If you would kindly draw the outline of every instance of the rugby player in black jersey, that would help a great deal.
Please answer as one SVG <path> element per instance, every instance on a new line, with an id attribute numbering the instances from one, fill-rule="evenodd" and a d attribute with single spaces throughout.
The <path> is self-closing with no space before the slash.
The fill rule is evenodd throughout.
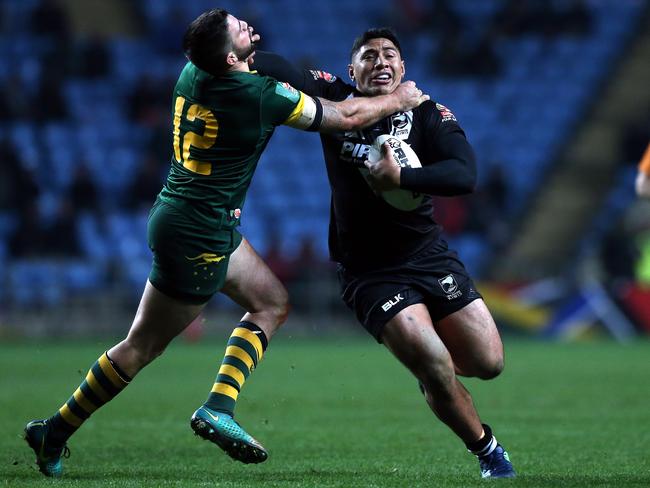
<path id="1" fill-rule="evenodd" d="M 234 409 L 243 385 L 258 364 L 272 336 L 286 318 L 288 307 L 287 291 L 237 229 L 247 191 L 259 159 L 276 127 L 283 124 L 302 130 L 347 130 L 365 127 L 396 110 L 414 107 L 429 99 L 411 82 L 404 83 L 397 91 L 372 102 L 360 99 L 341 102 L 314 99 L 276 80 L 249 71 L 249 60 L 260 37 L 248 24 L 222 9 L 211 9 L 194 20 L 186 31 L 183 47 L 188 60 L 173 91 L 173 148 L 169 176 L 148 218 L 148 241 L 154 257 L 153 266 L 128 336 L 99 357 L 75 392 L 50 418 L 30 421 L 25 428 L 25 438 L 35 454 L 40 471 L 47 476 L 62 476 L 62 457 L 70 453 L 65 443 L 95 411 L 114 399 L 129 383 L 132 378 L 164 351 L 168 344 L 196 318 L 213 295 L 220 290 L 247 311 L 228 340 L 225 354 L 206 402 L 196 410 L 189 423 L 196 434 L 217 444 L 235 459 L 250 464 L 267 460 L 267 450 L 234 420 Z M 156 404 L 152 402 L 152 423 L 157 417 Z M 162 391 L 163 396 L 174 392 Z"/>
<path id="2" fill-rule="evenodd" d="M 417 378 L 430 408 L 465 444 L 478 457 L 482 478 L 514 477 L 515 473 L 507 453 L 494 437 L 489 426 L 481 422 L 470 395 L 456 376 L 492 379 L 502 371 L 504 364 L 502 343 L 492 316 L 459 258 L 441 237 L 441 227 L 434 221 L 431 195 L 453 196 L 473 192 L 476 180 L 475 155 L 453 113 L 442 104 L 429 101 L 410 111 L 396 113 L 361 131 L 343 131 L 320 134 L 332 193 L 329 243 L 331 258 L 338 263 L 342 297 L 366 329 L 392 352 Z M 323 71 L 297 69 L 279 55 L 258 51 L 254 67 L 260 72 L 286 82 L 308 94 L 333 100 L 384 95 L 396 89 L 406 72 L 398 39 L 390 29 L 371 29 L 362 34 L 353 44 L 348 74 L 354 85 Z M 384 144 L 384 157 L 372 165 L 366 159 L 371 145 L 378 136 L 387 133 L 407 142 L 419 157 L 423 168 L 401 168 L 393 163 L 390 146 Z M 394 207 L 381 197 L 381 192 L 399 188 L 425 195 L 416 209 L 406 211 Z M 370 173 L 365 179 L 361 172 L 366 170 Z"/>

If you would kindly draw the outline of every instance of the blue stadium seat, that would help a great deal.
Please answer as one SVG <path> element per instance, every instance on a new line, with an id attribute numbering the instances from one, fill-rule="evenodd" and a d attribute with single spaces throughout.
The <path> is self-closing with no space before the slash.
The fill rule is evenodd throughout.
<path id="1" fill-rule="evenodd" d="M 129 261 L 128 266 L 121 268 L 126 275 L 125 278 L 126 283 L 129 287 L 129 293 L 135 301 L 141 296 L 151 269 L 151 257 L 146 257 L 140 256 Z"/>
<path id="2" fill-rule="evenodd" d="M 83 212 L 79 218 L 78 223 L 78 238 L 83 255 L 90 261 L 95 262 L 103 262 L 108 260 L 111 256 L 112 248 L 105 237 L 105 232 L 98 218 L 95 214 L 88 212 Z"/>
<path id="3" fill-rule="evenodd" d="M 83 260 L 73 260 L 65 263 L 65 267 L 62 270 L 63 283 L 67 293 L 77 295 L 87 293 L 91 293 L 100 289 L 106 284 L 106 270 L 102 262 L 91 262 Z"/>
<path id="4" fill-rule="evenodd" d="M 432 74 L 431 59 L 438 41 L 427 34 L 418 34 L 405 54 L 408 77 L 414 79 L 437 100 L 453 109 L 477 150 L 481 173 L 494 164 L 510 169 L 511 217 L 524 208 L 570 129 L 577 122 L 637 23 L 641 2 L 604 2 L 592 0 L 586 3 L 595 16 L 594 30 L 589 36 L 548 38 L 538 35 L 501 39 L 494 45 L 503 63 L 503 73 L 491 80 L 460 78 L 441 79 Z M 160 83 L 176 76 L 185 61 L 180 52 L 173 55 L 158 45 L 156 26 L 165 25 L 180 4 L 175 0 L 138 0 L 136 4 L 148 20 L 139 37 L 110 39 L 111 74 L 100 80 L 67 79 L 63 92 L 73 120 L 39 127 L 35 123 L 11 122 L 4 131 L 19 148 L 25 167 L 35 170 L 44 191 L 39 203 L 46 215 L 67 189 L 79 161 L 86 161 L 100 190 L 102 207 L 109 210 L 109 218 L 86 214 L 79 218 L 79 234 L 84 260 L 91 262 L 119 260 L 130 263 L 123 279 L 140 290 L 150 262 L 144 231 L 147 218 L 123 213 L 123 197 L 145 152 L 148 130 L 129 120 L 126 111 L 127 97 L 140 76 L 147 74 Z M 314 238 L 320 253 L 325 257 L 329 191 L 318 137 L 280 127 L 261 161 L 245 207 L 244 229 L 262 250 L 268 243 L 268 222 L 271 218 L 293 244 L 304 237 Z M 225 0 L 220 5 L 245 18 L 248 12 L 258 12 L 262 37 L 267 34 L 271 48 L 293 60 L 310 57 L 316 66 L 346 78 L 348 55 L 353 38 L 376 20 L 372 13 L 388 12 L 391 0 L 376 1 L 370 13 L 366 0 L 334 0 L 309 4 L 295 0 L 268 2 Z M 17 73 L 28 93 L 33 93 L 42 76 L 40 56 L 48 49 L 48 40 L 29 32 L 29 14 L 41 0 L 5 0 L 2 6 L 5 20 L 0 38 L 0 80 Z M 504 5 L 505 1 L 459 0 L 449 4 L 468 24 L 463 36 L 476 36 L 488 28 L 491 17 Z M 55 301 L 66 292 L 46 283 L 49 295 L 21 287 L 26 278 L 38 273 L 23 263 L 11 272 L 17 291 L 4 294 L 22 302 Z M 74 264 L 69 276 L 55 265 L 51 271 L 71 287 L 103 282 L 103 271 Z M 459 244 L 471 266 L 481 268 L 479 236 L 472 236 Z M 181 6 L 188 18 L 215 6 L 211 0 L 189 0 Z M 318 21 L 306 23 L 305 16 Z M 3 225 L 0 217 L 0 240 Z"/>
<path id="5" fill-rule="evenodd" d="M 16 260 L 10 264 L 8 273 L 9 287 L 9 298 L 17 305 L 26 307 L 30 306 L 45 305 L 51 306 L 61 304 L 65 297 L 65 290 L 61 280 L 61 272 L 66 266 L 58 262 L 51 261 Z"/>
<path id="6" fill-rule="evenodd" d="M 128 264 L 131 260 L 145 256 L 150 257 L 150 252 L 146 242 L 146 220 L 128 213 L 121 212 L 109 214 L 106 219 L 109 243 L 110 247 L 117 251 L 116 258 Z"/>

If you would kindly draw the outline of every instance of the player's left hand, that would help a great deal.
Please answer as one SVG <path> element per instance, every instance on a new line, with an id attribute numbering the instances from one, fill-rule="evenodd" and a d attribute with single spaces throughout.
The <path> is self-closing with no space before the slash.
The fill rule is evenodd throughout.
<path id="1" fill-rule="evenodd" d="M 369 172 L 368 181 L 372 188 L 377 191 L 384 191 L 396 189 L 400 186 L 401 167 L 395 163 L 393 151 L 388 142 L 384 142 L 382 146 L 382 158 L 374 163 L 367 160 L 364 163 Z"/>

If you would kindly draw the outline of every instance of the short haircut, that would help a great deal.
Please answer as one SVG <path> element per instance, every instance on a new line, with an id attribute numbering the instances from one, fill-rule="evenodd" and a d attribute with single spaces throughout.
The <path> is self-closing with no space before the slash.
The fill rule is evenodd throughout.
<path id="1" fill-rule="evenodd" d="M 225 9 L 216 8 L 205 12 L 190 23 L 183 37 L 183 50 L 187 58 L 200 69 L 214 75 L 223 74 L 227 69 L 226 56 L 232 48 L 232 40 L 228 31 L 227 18 L 229 13 Z"/>
<path id="2" fill-rule="evenodd" d="M 354 41 L 350 55 L 350 59 L 353 59 L 355 55 L 361 48 L 364 45 L 370 40 L 378 38 L 385 38 L 391 41 L 396 47 L 401 57 L 402 53 L 400 44 L 396 34 L 391 28 L 385 27 L 380 28 L 372 28 L 367 30 Z"/>

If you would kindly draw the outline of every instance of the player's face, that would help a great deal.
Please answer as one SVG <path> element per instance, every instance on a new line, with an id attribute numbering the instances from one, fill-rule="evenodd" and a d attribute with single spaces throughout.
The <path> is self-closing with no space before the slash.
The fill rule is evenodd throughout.
<path id="1" fill-rule="evenodd" d="M 405 73 L 404 63 L 397 48 L 392 41 L 384 38 L 376 38 L 369 41 L 356 53 L 349 67 L 350 76 L 356 82 L 357 88 L 361 93 L 372 96 L 392 93 L 399 85 Z"/>
<path id="2" fill-rule="evenodd" d="M 240 61 L 244 61 L 255 52 L 256 43 L 260 40 L 260 35 L 252 33 L 254 32 L 253 27 L 248 25 L 245 21 L 239 19 L 229 14 L 227 22 L 229 32 L 231 36 L 234 53 Z"/>

